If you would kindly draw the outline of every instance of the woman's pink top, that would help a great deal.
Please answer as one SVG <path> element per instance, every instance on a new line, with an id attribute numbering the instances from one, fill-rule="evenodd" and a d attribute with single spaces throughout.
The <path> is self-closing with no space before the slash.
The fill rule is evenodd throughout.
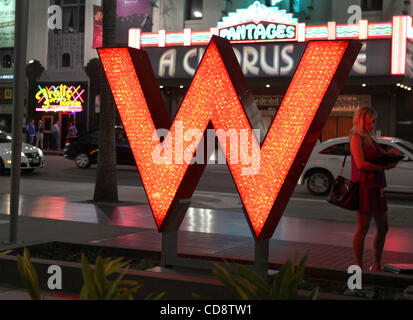
<path id="1" fill-rule="evenodd" d="M 360 182 L 366 188 L 383 188 L 387 186 L 384 170 L 376 171 L 371 171 L 359 170 L 353 157 L 351 157 L 352 168 L 351 171 L 351 180 L 354 182 Z M 372 144 L 368 145 L 362 140 L 363 149 L 364 153 L 364 159 L 369 162 L 373 162 L 383 154 L 377 142 L 372 139 Z"/>

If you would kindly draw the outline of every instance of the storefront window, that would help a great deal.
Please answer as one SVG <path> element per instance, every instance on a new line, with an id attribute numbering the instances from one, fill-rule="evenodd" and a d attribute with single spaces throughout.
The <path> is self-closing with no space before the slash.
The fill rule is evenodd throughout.
<path id="1" fill-rule="evenodd" d="M 62 60 L 62 67 L 70 67 L 71 58 L 70 54 L 66 53 L 64 55 L 63 53 Z"/>
<path id="2" fill-rule="evenodd" d="M 85 14 L 85 4 L 84 0 L 61 0 L 63 1 L 59 0 L 54 3 L 62 7 L 63 23 L 63 31 L 71 33 L 72 32 L 84 32 Z"/>
<path id="3" fill-rule="evenodd" d="M 189 20 L 193 20 L 202 19 L 203 15 L 203 5 L 202 0 L 187 0 L 187 10 L 186 19 Z"/>
<path id="4" fill-rule="evenodd" d="M 2 62 L 2 67 L 6 69 L 11 68 L 12 66 L 12 59 L 11 55 L 7 54 L 6 53 L 3 57 Z"/>

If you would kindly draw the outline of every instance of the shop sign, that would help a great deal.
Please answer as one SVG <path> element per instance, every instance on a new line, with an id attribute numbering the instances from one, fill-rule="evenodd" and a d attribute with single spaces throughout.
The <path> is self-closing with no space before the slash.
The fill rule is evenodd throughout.
<path id="1" fill-rule="evenodd" d="M 303 54 L 306 48 L 307 44 L 294 42 L 274 43 L 253 43 L 233 44 L 232 46 L 243 73 L 248 78 L 273 78 L 292 77 Z M 150 60 L 155 73 L 156 77 L 160 79 L 189 79 L 193 77 L 202 58 L 205 52 L 205 46 L 193 46 L 191 47 L 173 47 L 161 48 L 153 47 L 145 48 L 149 55 Z M 350 76 L 387 76 L 391 75 L 391 41 L 385 39 L 365 41 L 361 50 L 353 66 Z"/>
<path id="2" fill-rule="evenodd" d="M 13 89 L 11 88 L 0 88 L 0 100 L 12 100 L 13 98 Z"/>
<path id="3" fill-rule="evenodd" d="M 361 47 L 360 43 L 351 41 L 312 41 L 307 45 L 285 96 L 262 145 L 254 136 L 248 115 L 255 114 L 252 94 L 238 64 L 229 41 L 213 36 L 173 122 L 169 116 L 149 63 L 148 54 L 142 50 L 130 48 L 100 48 L 98 52 L 132 150 L 157 227 L 161 231 L 166 231 L 171 219 L 170 215 L 181 214 L 174 209 L 182 201 L 190 199 L 206 166 L 205 162 L 182 161 L 193 159 L 200 149 L 204 150 L 202 139 L 209 126 L 213 127 L 223 150 L 230 170 L 244 206 L 246 217 L 256 240 L 266 240 L 271 238 L 318 138 Z M 160 163 L 154 160 L 155 152 L 164 153 L 174 155 L 174 162 Z M 231 152 L 236 147 L 236 154 L 241 156 L 241 161 L 233 161 Z M 244 143 L 238 143 L 242 135 L 253 137 Z M 227 142 L 228 133 L 236 135 L 236 139 Z"/>
<path id="4" fill-rule="evenodd" d="M 55 86 L 54 85 L 48 86 L 43 86 L 39 85 L 38 90 L 35 96 L 37 103 L 36 111 L 40 111 L 45 112 L 53 111 L 58 112 L 58 111 L 65 112 L 80 112 L 83 110 L 84 98 L 85 91 L 80 84 L 77 86 L 62 84 Z"/>
<path id="5" fill-rule="evenodd" d="M 278 40 L 284 40 L 289 41 L 296 40 L 296 25 L 291 25 L 272 23 L 249 23 L 246 24 L 224 28 L 220 29 L 219 33 L 220 37 L 226 38 L 231 41 L 253 41 Z"/>
<path id="6" fill-rule="evenodd" d="M 12 112 L 12 105 L 9 104 L 3 105 L 0 104 L 0 114 L 11 114 Z"/>
<path id="7" fill-rule="evenodd" d="M 340 111 L 346 111 L 353 112 L 362 107 L 368 107 L 370 104 L 370 96 L 368 95 L 340 95 L 337 100 L 333 109 L 333 112 Z"/>
<path id="8" fill-rule="evenodd" d="M 264 107 L 277 107 L 281 104 L 283 96 L 279 95 L 256 95 L 254 96 L 257 106 Z"/>
<path id="9" fill-rule="evenodd" d="M 293 25 L 298 25 L 298 20 L 294 17 L 292 13 L 288 13 L 286 10 L 278 8 L 275 2 L 273 7 L 268 7 L 258 1 L 254 1 L 248 8 L 238 9 L 234 12 L 229 13 L 228 16 L 224 16 L 220 22 L 218 22 L 217 27 L 220 28 L 225 28 L 239 25 L 249 23 L 253 21 L 257 24 L 260 22 L 265 22 L 278 24 Z"/>
<path id="10" fill-rule="evenodd" d="M 0 3 L 0 48 L 10 48 L 14 46 L 15 20 L 15 12 L 16 0 L 2 0 Z"/>
<path id="11" fill-rule="evenodd" d="M 368 107 L 370 104 L 370 95 L 340 95 L 337 100 L 333 108 L 333 112 L 336 111 L 349 111 L 353 112 L 361 107 Z M 262 107 L 270 107 L 277 108 L 281 105 L 284 95 L 256 95 L 254 96 L 257 106 Z"/>

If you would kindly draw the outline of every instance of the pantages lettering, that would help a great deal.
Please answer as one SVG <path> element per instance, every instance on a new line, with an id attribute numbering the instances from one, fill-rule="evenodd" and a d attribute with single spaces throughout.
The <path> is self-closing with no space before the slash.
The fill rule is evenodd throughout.
<path id="1" fill-rule="evenodd" d="M 250 23 L 236 26 L 232 26 L 227 28 L 222 28 L 219 33 L 220 37 L 225 38 L 231 41 L 242 41 L 265 40 L 292 40 L 296 38 L 296 26 L 277 23 Z"/>

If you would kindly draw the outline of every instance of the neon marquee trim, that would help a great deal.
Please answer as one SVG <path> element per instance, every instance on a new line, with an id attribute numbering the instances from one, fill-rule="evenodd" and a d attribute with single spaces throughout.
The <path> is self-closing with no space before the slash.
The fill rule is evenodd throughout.
<path id="1" fill-rule="evenodd" d="M 257 24 L 261 21 L 268 21 L 287 24 L 298 24 L 298 20 L 292 16 L 294 14 L 289 13 L 285 10 L 281 10 L 276 7 L 268 7 L 262 4 L 258 1 L 255 1 L 252 5 L 247 8 L 243 9 L 238 9 L 234 12 L 229 13 L 228 16 L 225 17 L 217 24 L 218 28 L 225 28 L 240 24 L 243 24 L 254 20 Z M 260 17 L 258 22 L 257 17 Z"/>
<path id="2" fill-rule="evenodd" d="M 176 133 L 185 136 L 188 130 L 195 129 L 204 133 L 211 126 L 216 130 L 221 129 L 226 132 L 233 128 L 237 133 L 246 130 L 251 138 L 252 128 L 241 102 L 251 101 L 252 96 L 232 48 L 227 40 L 214 36 L 208 47 L 175 118 L 171 123 L 146 52 L 130 48 L 103 48 L 98 51 L 135 158 L 136 162 L 157 227 L 161 232 L 176 201 L 191 198 L 206 165 L 181 163 L 155 164 L 152 157 L 153 151 L 160 143 L 159 138 L 153 139 L 155 129 L 170 128 L 163 142 L 175 145 Z M 226 156 L 232 176 L 244 205 L 246 217 L 254 236 L 259 240 L 271 238 L 306 163 L 346 79 L 361 47 L 361 43 L 348 41 L 322 41 L 309 43 L 276 116 L 260 149 L 259 162 L 259 169 L 255 175 L 243 175 L 243 163 L 231 163 L 229 154 L 231 147 L 226 147 Z M 239 155 L 250 154 L 260 143 L 254 138 L 239 147 Z M 197 137 L 196 141 L 181 141 L 184 150 L 191 150 L 193 157 L 200 141 Z M 217 134 L 221 146 L 225 138 Z M 176 159 L 177 150 L 173 149 L 172 159 Z"/>
<path id="3" fill-rule="evenodd" d="M 213 35 L 219 35 L 219 28 L 212 28 L 208 31 L 195 31 L 191 30 L 189 40 L 189 31 L 170 33 L 166 32 L 166 36 L 165 43 L 159 41 L 160 37 L 163 38 L 164 34 L 154 33 L 141 33 L 140 29 L 130 29 L 129 34 L 129 46 L 138 49 L 142 47 L 179 46 L 187 46 L 190 41 L 192 45 L 207 45 Z M 374 39 L 391 39 L 393 32 L 393 22 L 371 23 L 365 20 L 358 25 L 336 25 L 336 39 L 344 40 L 355 39 L 361 39 L 365 40 Z M 289 41 L 294 42 L 303 42 L 311 40 L 328 40 L 329 34 L 329 30 L 328 25 L 320 26 L 307 26 L 305 23 L 297 25 L 297 38 Z M 413 34 L 412 27 L 410 27 L 408 37 L 413 39 Z M 264 40 L 274 42 L 286 41 L 285 39 Z M 250 42 L 264 42 L 261 40 L 251 40 Z M 233 43 L 241 42 L 236 40 L 230 42 Z M 334 31 L 330 29 L 332 35 Z M 174 36 L 169 37 L 170 34 Z"/>
<path id="4" fill-rule="evenodd" d="M 393 19 L 392 49 L 392 51 L 391 75 L 405 75 L 406 71 L 407 42 L 408 28 L 408 21 L 411 26 L 411 17 L 403 16 L 394 16 Z"/>

